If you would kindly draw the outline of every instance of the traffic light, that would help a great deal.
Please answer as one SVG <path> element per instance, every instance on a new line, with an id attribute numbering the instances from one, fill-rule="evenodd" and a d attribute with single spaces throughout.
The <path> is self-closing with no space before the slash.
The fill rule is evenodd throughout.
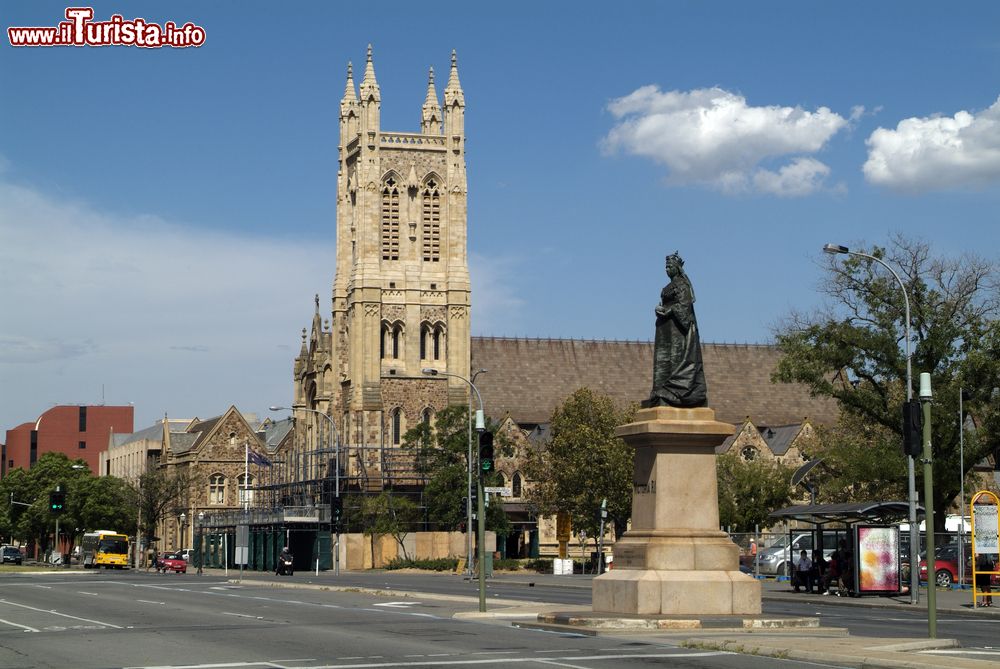
<path id="1" fill-rule="evenodd" d="M 341 526 L 343 507 L 343 498 L 339 496 L 334 496 L 332 499 L 332 517 L 333 523 L 338 532 Z"/>
<path id="2" fill-rule="evenodd" d="M 66 493 L 64 491 L 56 490 L 51 492 L 50 493 L 50 511 L 55 514 L 63 513 L 65 506 Z"/>
<path id="3" fill-rule="evenodd" d="M 922 453 L 923 448 L 922 443 L 922 432 L 923 424 L 921 407 L 919 401 L 914 400 L 903 403 L 903 450 L 905 455 L 913 457 L 919 457 Z"/>
<path id="4" fill-rule="evenodd" d="M 493 447 L 494 436 L 492 432 L 488 431 L 484 431 L 480 433 L 479 442 L 479 460 L 481 472 L 486 473 L 494 470 L 494 445 Z"/>

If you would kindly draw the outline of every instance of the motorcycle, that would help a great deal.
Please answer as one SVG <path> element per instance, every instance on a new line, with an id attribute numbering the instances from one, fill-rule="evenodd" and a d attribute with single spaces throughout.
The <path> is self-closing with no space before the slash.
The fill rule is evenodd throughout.
<path id="1" fill-rule="evenodd" d="M 284 575 L 293 576 L 293 562 L 291 557 L 278 557 L 278 567 L 275 575 Z"/>

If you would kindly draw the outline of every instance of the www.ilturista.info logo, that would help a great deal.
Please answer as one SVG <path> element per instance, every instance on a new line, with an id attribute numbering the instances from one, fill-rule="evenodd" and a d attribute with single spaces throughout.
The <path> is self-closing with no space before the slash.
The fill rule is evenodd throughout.
<path id="1" fill-rule="evenodd" d="M 205 42 L 206 32 L 204 28 L 187 21 L 182 27 L 171 21 L 167 21 L 163 25 L 147 22 L 144 18 L 124 19 L 122 15 L 112 15 L 108 21 L 93 21 L 94 11 L 92 7 L 70 7 L 65 10 L 66 21 L 60 21 L 56 27 L 11 27 L 7 29 L 10 44 L 15 47 L 88 46 L 133 46 L 147 48 L 171 47 L 175 48 L 200 47 Z"/>

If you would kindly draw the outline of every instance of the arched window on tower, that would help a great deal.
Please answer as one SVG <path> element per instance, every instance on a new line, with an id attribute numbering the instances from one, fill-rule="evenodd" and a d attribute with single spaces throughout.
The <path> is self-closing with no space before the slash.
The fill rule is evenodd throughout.
<path id="1" fill-rule="evenodd" d="M 522 490 L 523 484 L 521 475 L 517 472 L 515 472 L 512 478 L 511 485 L 512 491 L 512 497 L 516 498 L 520 498 L 522 495 Z"/>
<path id="2" fill-rule="evenodd" d="M 425 323 L 421 324 L 420 335 L 420 360 L 428 360 L 427 354 L 429 335 L 430 337 L 430 326 Z"/>
<path id="3" fill-rule="evenodd" d="M 435 179 L 431 178 L 426 183 L 421 193 L 422 229 L 422 259 L 426 262 L 440 262 L 441 237 L 440 194 L 438 184 Z"/>
<path id="4" fill-rule="evenodd" d="M 401 408 L 397 407 L 390 412 L 390 420 L 391 442 L 393 446 L 399 446 L 401 442 L 402 426 L 402 415 Z"/>
<path id="5" fill-rule="evenodd" d="M 401 345 L 403 329 L 401 324 L 396 323 L 392 328 L 391 345 L 391 357 L 398 360 L 401 356 Z"/>
<path id="6" fill-rule="evenodd" d="M 394 177 L 389 177 L 384 183 L 382 191 L 381 247 L 382 251 L 382 260 L 399 260 L 400 195 L 398 183 Z"/>
<path id="7" fill-rule="evenodd" d="M 445 339 L 444 326 L 438 324 L 434 329 L 432 335 L 432 352 L 433 360 L 440 360 L 444 358 L 444 347 Z"/>
<path id="8" fill-rule="evenodd" d="M 389 333 L 390 329 L 387 323 L 383 322 L 381 326 L 380 335 L 380 359 L 385 360 L 387 356 Z"/>

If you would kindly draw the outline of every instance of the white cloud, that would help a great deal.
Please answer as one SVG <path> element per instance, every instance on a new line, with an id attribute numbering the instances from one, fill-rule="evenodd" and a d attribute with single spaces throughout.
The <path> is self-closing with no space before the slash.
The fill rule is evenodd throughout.
<path id="1" fill-rule="evenodd" d="M 1000 97 L 993 105 L 977 114 L 962 110 L 951 117 L 937 116 L 908 118 L 899 122 L 895 130 L 878 127 L 867 140 L 869 151 L 868 158 L 863 167 L 866 178 L 872 183 L 902 190 L 927 190 L 980 185 L 1000 182 Z"/>
<path id="2" fill-rule="evenodd" d="M 607 108 L 619 120 L 602 142 L 606 151 L 620 150 L 647 157 L 668 166 L 670 182 L 704 184 L 729 193 L 756 190 L 779 195 L 804 195 L 819 189 L 829 169 L 819 161 L 805 156 L 818 152 L 849 121 L 824 106 L 810 112 L 799 107 L 749 106 L 743 96 L 718 88 L 661 92 L 657 86 L 650 84 L 611 102 Z M 761 161 L 790 158 L 791 162 L 773 172 L 760 167 Z M 851 113 L 856 116 L 863 112 L 857 106 Z"/>
<path id="3" fill-rule="evenodd" d="M 0 179 L 0 364 L 0 430 L 32 419 L 54 404 L 100 402 L 104 395 L 108 404 L 136 403 L 136 428 L 143 428 L 165 412 L 184 417 L 218 414 L 232 404 L 249 411 L 290 401 L 292 358 L 298 350 L 300 330 L 312 320 L 314 292 L 327 293 L 321 304 L 327 304 L 334 269 L 332 244 L 322 242 L 259 238 L 242 233 L 194 229 L 147 216 L 132 217 L 107 214 L 88 204 L 69 202 Z"/>

